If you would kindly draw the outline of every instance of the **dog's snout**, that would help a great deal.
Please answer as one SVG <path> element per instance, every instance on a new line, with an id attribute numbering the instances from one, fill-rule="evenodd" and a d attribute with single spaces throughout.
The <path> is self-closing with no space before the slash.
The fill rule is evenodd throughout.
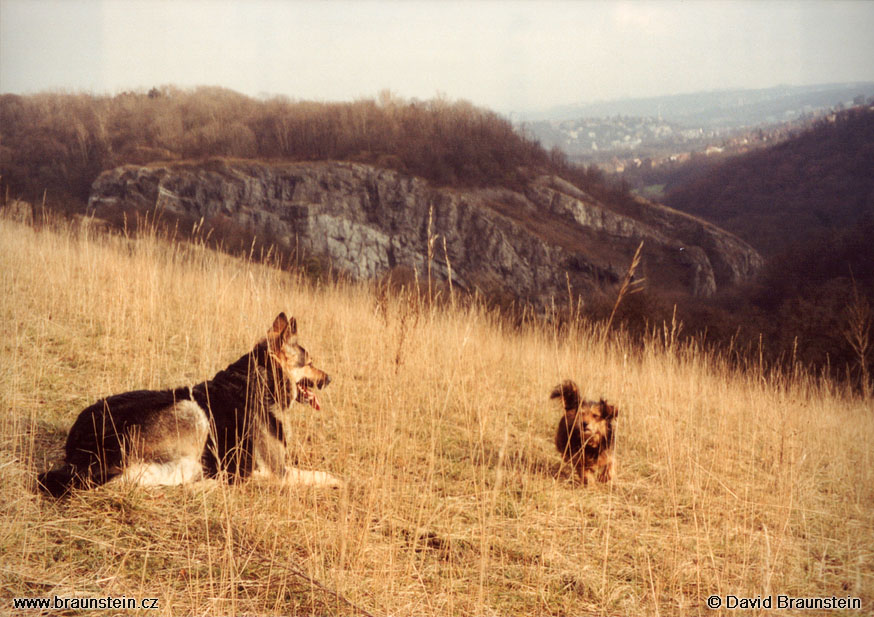
<path id="1" fill-rule="evenodd" d="M 318 385 L 319 388 L 323 388 L 329 385 L 331 381 L 331 377 L 327 374 L 326 375 L 325 373 L 323 378 Z"/>

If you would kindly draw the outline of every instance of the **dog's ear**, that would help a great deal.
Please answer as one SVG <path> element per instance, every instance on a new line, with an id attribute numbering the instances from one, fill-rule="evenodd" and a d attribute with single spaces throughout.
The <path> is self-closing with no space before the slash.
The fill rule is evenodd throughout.
<path id="1" fill-rule="evenodd" d="M 282 332 L 288 325 L 288 320 L 284 312 L 280 312 L 274 321 L 271 330 L 272 333 L 278 334 Z"/>
<path id="2" fill-rule="evenodd" d="M 287 318 L 284 312 L 280 312 L 273 322 L 272 332 L 281 333 L 287 329 L 289 329 L 289 335 L 293 335 L 297 334 L 297 330 L 296 319 L 293 317 Z"/>
<path id="3" fill-rule="evenodd" d="M 561 399 L 565 410 L 577 410 L 580 404 L 580 399 L 579 390 L 576 384 L 571 380 L 565 380 L 554 388 L 550 395 L 550 399 Z"/>
<path id="4" fill-rule="evenodd" d="M 618 409 L 613 405 L 608 404 L 604 399 L 601 399 L 599 403 L 602 415 L 606 419 L 611 420 L 615 418 L 618 414 Z"/>
<path id="5" fill-rule="evenodd" d="M 297 329 L 296 320 L 293 316 L 289 321 L 284 312 L 281 312 L 274 321 L 270 331 L 268 333 L 268 339 L 271 345 L 275 349 L 280 348 L 297 334 Z"/>

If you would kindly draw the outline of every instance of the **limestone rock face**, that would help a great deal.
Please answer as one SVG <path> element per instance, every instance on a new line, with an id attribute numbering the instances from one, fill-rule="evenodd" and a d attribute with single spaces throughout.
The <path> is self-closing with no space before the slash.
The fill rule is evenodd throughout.
<path id="1" fill-rule="evenodd" d="M 445 281 L 449 272 L 446 261 L 448 255 L 454 285 L 486 292 L 500 292 L 542 306 L 568 297 L 568 285 L 581 297 L 620 281 L 639 242 L 645 241 L 641 275 L 655 288 L 701 296 L 712 295 L 718 287 L 740 282 L 752 276 L 763 264 L 759 254 L 741 240 L 707 223 L 665 207 L 639 199 L 620 212 L 556 176 L 540 176 L 521 191 L 499 188 L 465 190 L 434 188 L 424 180 L 386 169 L 351 162 L 264 162 L 213 159 L 115 168 L 100 175 L 93 185 L 88 207 L 97 217 L 116 218 L 120 212 L 157 210 L 210 225 L 220 221 L 284 248 L 315 257 L 359 279 L 375 278 L 398 266 L 412 267 L 425 276 L 429 235 L 435 238 L 431 274 Z"/>

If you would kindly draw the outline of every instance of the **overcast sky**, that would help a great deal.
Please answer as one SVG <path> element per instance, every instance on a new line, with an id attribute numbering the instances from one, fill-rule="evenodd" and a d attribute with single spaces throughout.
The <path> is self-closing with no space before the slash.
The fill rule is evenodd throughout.
<path id="1" fill-rule="evenodd" d="M 463 2 L 228 0 L 0 0 L 0 92 L 31 93 L 46 90 L 82 91 L 102 94 L 169 84 L 180 86 L 218 85 L 251 95 L 283 94 L 293 98 L 326 101 L 372 97 L 385 88 L 404 98 L 428 99 L 437 95 L 466 100 L 501 112 L 538 110 L 562 104 L 711 90 L 874 80 L 874 1 L 773 0 L 704 2 L 632 1 L 501 1 L 467 0 Z"/>

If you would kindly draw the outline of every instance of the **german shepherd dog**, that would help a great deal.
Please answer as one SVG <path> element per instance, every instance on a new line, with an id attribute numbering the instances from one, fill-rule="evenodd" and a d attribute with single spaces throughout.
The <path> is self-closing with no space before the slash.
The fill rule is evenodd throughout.
<path id="1" fill-rule="evenodd" d="M 555 440 L 556 447 L 564 459 L 575 468 L 580 479 L 585 485 L 592 481 L 608 482 L 612 479 L 613 451 L 613 422 L 617 415 L 617 409 L 602 399 L 598 402 L 582 401 L 576 383 L 567 379 L 553 389 L 550 399 L 561 399 L 565 412 L 558 425 Z"/>
<path id="2" fill-rule="evenodd" d="M 63 466 L 38 475 L 39 488 L 54 496 L 61 497 L 71 489 L 91 488 L 112 481 L 125 481 L 143 485 L 175 485 L 221 475 L 231 482 L 254 476 L 265 476 L 289 484 L 338 486 L 341 481 L 326 472 L 301 470 L 285 466 L 286 444 L 281 417 L 295 401 L 320 409 L 320 403 L 315 391 L 328 385 L 331 377 L 314 366 L 308 352 L 298 344 L 296 320 L 280 312 L 267 334 L 252 350 L 210 379 L 193 386 L 161 391 L 140 390 L 107 397 L 84 409 L 73 425 L 67 438 Z"/>

